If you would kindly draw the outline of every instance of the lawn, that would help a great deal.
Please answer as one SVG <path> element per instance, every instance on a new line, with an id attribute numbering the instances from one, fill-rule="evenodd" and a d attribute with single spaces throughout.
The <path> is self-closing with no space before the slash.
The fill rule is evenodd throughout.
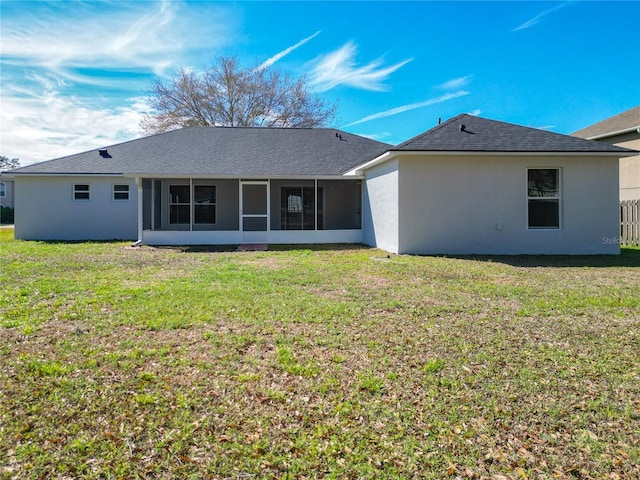
<path id="1" fill-rule="evenodd" d="M 153 478 L 268 479 L 341 478 L 633 479 L 640 478 L 640 249 L 625 249 L 620 257 L 513 257 L 461 258 L 398 256 L 361 246 L 279 248 L 265 252 L 240 252 L 194 248 L 130 248 L 126 243 L 49 243 L 14 241 L 10 230 L 0 230 L 0 478 Z"/>

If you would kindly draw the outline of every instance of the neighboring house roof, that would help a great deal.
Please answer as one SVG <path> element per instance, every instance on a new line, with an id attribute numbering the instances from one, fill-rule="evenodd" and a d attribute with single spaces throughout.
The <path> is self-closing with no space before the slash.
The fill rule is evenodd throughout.
<path id="1" fill-rule="evenodd" d="M 589 139 L 604 138 L 629 132 L 640 128 L 640 105 L 626 111 L 579 130 L 571 134 L 572 136 Z"/>
<path id="2" fill-rule="evenodd" d="M 191 175 L 253 176 L 338 175 L 351 168 L 378 156 L 389 149 L 390 145 L 334 129 L 211 127 L 189 127 L 178 130 L 163 133 L 28 166 L 13 170 L 10 174 L 90 174 Z"/>
<path id="3" fill-rule="evenodd" d="M 467 114 L 461 114 L 446 121 L 429 130 L 390 149 L 391 151 L 468 152 L 533 152 L 598 153 L 633 152 L 632 150 L 543 130 L 482 118 Z"/>

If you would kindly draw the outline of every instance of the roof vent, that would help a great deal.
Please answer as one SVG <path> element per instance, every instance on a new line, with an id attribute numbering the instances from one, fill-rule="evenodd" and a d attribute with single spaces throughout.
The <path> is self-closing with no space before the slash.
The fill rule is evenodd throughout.
<path id="1" fill-rule="evenodd" d="M 336 138 L 339 138 L 339 140 L 343 140 L 342 137 L 342 135 L 337 132 L 336 133 Z"/>
<path id="2" fill-rule="evenodd" d="M 466 130 L 466 126 L 463 124 L 461 124 L 459 128 L 461 132 L 464 132 Z"/>
<path id="3" fill-rule="evenodd" d="M 109 154 L 107 149 L 99 149 L 98 151 L 100 156 L 104 158 L 112 158 L 110 154 Z"/>

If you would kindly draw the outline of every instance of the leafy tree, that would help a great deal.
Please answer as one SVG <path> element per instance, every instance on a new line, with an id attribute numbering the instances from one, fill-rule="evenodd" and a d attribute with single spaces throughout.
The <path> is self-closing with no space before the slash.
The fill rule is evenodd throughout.
<path id="1" fill-rule="evenodd" d="M 298 127 L 316 127 L 329 124 L 335 118 L 336 106 L 311 93 L 304 77 L 295 80 L 286 74 L 271 68 L 241 66 L 236 57 L 219 57 L 217 62 L 200 72 L 182 68 L 173 79 L 165 82 L 159 79 L 154 80 L 149 100 L 154 113 L 146 115 L 140 125 L 148 133 L 156 133 L 193 125 L 208 126 Z"/>
<path id="2" fill-rule="evenodd" d="M 4 156 L 0 156 L 0 171 L 5 171 L 14 169 L 19 167 L 19 160 L 18 158 L 14 158 L 10 159 L 8 157 Z"/>

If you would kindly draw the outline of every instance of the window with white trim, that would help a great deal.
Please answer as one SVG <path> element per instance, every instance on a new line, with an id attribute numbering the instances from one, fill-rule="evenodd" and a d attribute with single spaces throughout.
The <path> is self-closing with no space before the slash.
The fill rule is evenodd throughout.
<path id="1" fill-rule="evenodd" d="M 190 224 L 190 189 L 189 185 L 169 185 L 169 224 Z"/>
<path id="2" fill-rule="evenodd" d="M 216 187 L 213 185 L 194 185 L 194 224 L 216 224 Z"/>
<path id="3" fill-rule="evenodd" d="M 114 201 L 128 201 L 130 198 L 130 186 L 127 184 L 113 184 L 113 195 L 112 197 Z"/>
<path id="4" fill-rule="evenodd" d="M 73 199 L 76 201 L 86 201 L 90 200 L 90 184 L 73 184 Z"/>
<path id="5" fill-rule="evenodd" d="M 529 168 L 527 171 L 527 192 L 528 214 L 528 229 L 560 229 L 560 169 L 556 168 Z"/>
<path id="6" fill-rule="evenodd" d="M 6 195 L 6 186 L 4 182 L 0 182 L 0 197 L 5 197 Z"/>

